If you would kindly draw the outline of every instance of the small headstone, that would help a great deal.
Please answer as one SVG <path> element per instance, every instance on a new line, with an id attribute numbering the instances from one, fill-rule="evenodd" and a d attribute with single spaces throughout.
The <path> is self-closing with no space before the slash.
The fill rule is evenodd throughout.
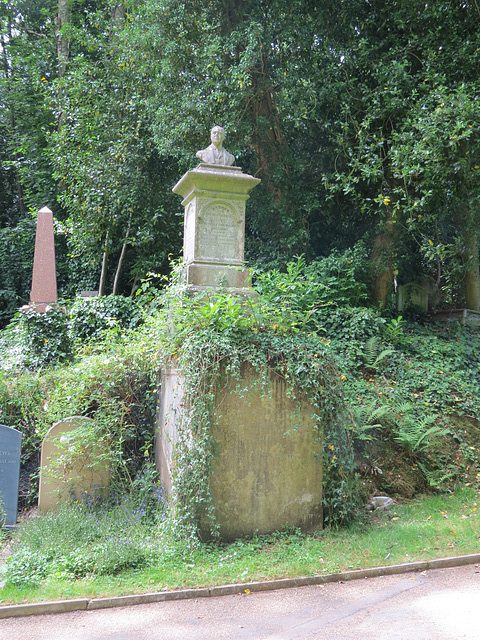
<path id="1" fill-rule="evenodd" d="M 81 291 L 80 293 L 80 297 L 83 299 L 88 299 L 96 297 L 98 297 L 99 293 L 98 291 Z"/>
<path id="2" fill-rule="evenodd" d="M 31 293 L 31 304 L 38 312 L 44 312 L 47 306 L 57 301 L 57 291 L 55 261 L 53 221 L 53 213 L 46 206 L 38 211 L 35 245 L 33 269 Z"/>
<path id="3" fill-rule="evenodd" d="M 100 452 L 92 446 L 81 447 L 73 457 L 68 455 L 70 447 L 74 447 L 79 434 L 74 432 L 87 424 L 94 422 L 90 418 L 75 416 L 65 419 L 53 425 L 47 433 L 42 444 L 41 455 L 41 467 L 39 489 L 39 509 L 45 512 L 56 508 L 61 504 L 69 500 L 73 492 L 77 498 L 87 494 L 98 492 L 105 493 L 108 489 L 110 478 L 110 469 L 107 461 L 99 463 L 95 459 Z M 58 464 L 65 456 L 65 462 Z"/>
<path id="4" fill-rule="evenodd" d="M 6 526 L 15 526 L 17 517 L 18 493 L 19 484 L 21 444 L 22 435 L 18 430 L 0 424 L 0 500 L 5 516 L 3 524 Z M 0 524 L 2 524 L 4 514 L 0 512 Z"/>
<path id="5" fill-rule="evenodd" d="M 429 291 L 427 286 L 415 283 L 409 283 L 404 285 L 399 285 L 397 291 L 397 310 L 402 311 L 408 308 L 414 307 L 426 313 L 428 312 L 428 307 Z"/>

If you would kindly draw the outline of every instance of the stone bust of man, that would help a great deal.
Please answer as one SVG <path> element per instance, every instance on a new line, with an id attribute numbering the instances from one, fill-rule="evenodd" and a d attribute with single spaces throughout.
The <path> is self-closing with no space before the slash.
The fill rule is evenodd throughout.
<path id="1" fill-rule="evenodd" d="M 223 147 L 223 142 L 225 138 L 225 132 L 223 128 L 219 126 L 215 126 L 211 131 L 211 143 L 206 149 L 200 150 L 196 153 L 196 157 L 200 159 L 204 163 L 217 165 L 230 166 L 234 164 L 235 160 L 234 156 L 228 152 Z"/>

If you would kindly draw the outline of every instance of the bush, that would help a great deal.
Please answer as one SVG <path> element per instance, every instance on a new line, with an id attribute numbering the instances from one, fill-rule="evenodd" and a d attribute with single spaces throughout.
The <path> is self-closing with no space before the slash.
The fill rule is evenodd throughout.
<path id="1" fill-rule="evenodd" d="M 71 344 L 64 310 L 58 305 L 47 306 L 45 313 L 39 313 L 30 307 L 23 308 L 15 317 L 13 323 L 17 326 L 19 340 L 21 347 L 24 366 L 34 369 L 49 364 L 54 364 L 64 361 L 71 356 Z"/>
<path id="2" fill-rule="evenodd" d="M 345 307 L 355 307 L 367 300 L 367 292 L 366 279 L 367 275 L 366 252 L 363 244 L 359 243 L 356 247 L 341 254 L 337 252 L 308 264 L 303 255 L 287 264 L 285 272 L 275 269 L 264 272 L 254 272 L 255 287 L 260 295 L 261 301 L 269 315 L 275 317 L 282 326 L 293 326 L 297 328 L 319 328 L 319 318 L 325 318 L 324 313 Z"/>
<path id="3" fill-rule="evenodd" d="M 75 342 L 82 342 L 100 338 L 104 332 L 119 329 L 131 329 L 140 325 L 143 321 L 143 316 L 139 305 L 131 298 L 110 295 L 88 299 L 76 299 L 70 308 L 68 324 L 70 339 Z"/>
<path id="4" fill-rule="evenodd" d="M 162 534 L 154 524 L 163 520 L 165 513 L 165 503 L 156 481 L 147 474 L 139 484 L 132 487 L 130 493 L 107 499 L 87 499 L 62 505 L 58 511 L 28 520 L 18 527 L 13 540 L 14 553 L 8 561 L 4 572 L 6 583 L 19 587 L 37 586 L 50 575 L 64 574 L 74 579 L 89 575 L 115 575 L 127 569 L 136 568 L 154 563 L 157 557 L 158 536 Z M 139 505 L 148 504 L 149 520 L 139 515 Z"/>

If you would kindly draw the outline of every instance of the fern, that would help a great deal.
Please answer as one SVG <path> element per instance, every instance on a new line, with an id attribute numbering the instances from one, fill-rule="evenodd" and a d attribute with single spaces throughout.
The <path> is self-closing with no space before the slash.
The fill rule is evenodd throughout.
<path id="1" fill-rule="evenodd" d="M 354 417 L 355 431 L 355 439 L 363 441 L 372 440 L 371 430 L 377 428 L 383 428 L 383 424 L 377 421 L 385 417 L 389 413 L 390 409 L 387 405 L 383 405 L 375 408 L 375 402 L 368 403 L 369 404 L 357 409 Z"/>
<path id="2" fill-rule="evenodd" d="M 366 341 L 362 357 L 363 355 L 364 364 L 367 369 L 377 370 L 385 358 L 394 353 L 394 349 L 385 349 L 381 350 L 382 343 L 379 337 L 373 336 Z"/>
<path id="3" fill-rule="evenodd" d="M 411 418 L 402 422 L 397 423 L 398 431 L 394 438 L 411 453 L 421 453 L 431 446 L 432 441 L 450 433 L 449 429 L 436 426 L 434 423 L 436 419 L 435 416 L 426 416 L 422 419 L 417 421 Z"/>

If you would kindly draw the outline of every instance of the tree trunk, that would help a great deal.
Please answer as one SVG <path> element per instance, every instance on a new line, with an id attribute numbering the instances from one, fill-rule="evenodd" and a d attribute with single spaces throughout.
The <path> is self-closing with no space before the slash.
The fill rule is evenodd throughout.
<path id="1" fill-rule="evenodd" d="M 478 234 L 474 211 L 472 206 L 471 195 L 473 188 L 471 173 L 471 160 L 467 143 L 463 141 L 459 147 L 460 154 L 464 160 L 463 172 L 459 174 L 458 197 L 458 207 L 456 213 L 456 224 L 463 241 L 462 256 L 465 277 L 464 282 L 464 289 L 466 308 L 480 312 L 480 266 L 479 255 Z"/>
<path id="2" fill-rule="evenodd" d="M 290 201 L 288 180 L 290 169 L 288 158 L 288 143 L 283 133 L 282 123 L 277 103 L 275 87 L 269 69 L 269 57 L 267 53 L 262 53 L 255 64 L 250 69 L 251 82 L 246 103 L 246 108 L 250 117 L 251 127 L 250 144 L 255 153 L 257 168 L 256 174 L 262 179 L 263 188 L 270 194 L 275 214 L 269 219 L 269 228 L 272 236 L 281 238 L 288 234 L 287 225 L 308 232 L 308 228 L 302 217 L 299 207 Z M 227 34 L 245 20 L 245 0 L 222 0 L 222 31 Z M 302 246 L 290 247 L 289 251 L 305 252 L 306 243 L 302 241 Z M 242 48 L 238 47 L 237 56 L 241 56 Z M 258 46 L 263 46 L 259 41 Z"/>
<path id="3" fill-rule="evenodd" d="M 462 256 L 464 267 L 464 293 L 467 308 L 476 311 L 480 311 L 480 272 L 479 249 L 477 233 L 473 211 L 469 208 L 467 189 L 461 189 L 460 194 L 461 199 L 456 217 L 457 225 L 463 241 Z"/>
<path id="4" fill-rule="evenodd" d="M 101 296 L 105 295 L 105 289 L 106 279 L 107 267 L 109 248 L 109 240 L 110 232 L 111 231 L 107 230 L 104 248 L 100 278 L 99 283 L 99 291 L 98 295 Z"/>
<path id="5" fill-rule="evenodd" d="M 480 280 L 479 257 L 479 248 L 476 233 L 472 232 L 465 240 L 467 260 L 465 266 L 465 295 L 467 308 L 476 311 L 480 311 Z"/>
<path id="6" fill-rule="evenodd" d="M 393 263 L 395 246 L 398 234 L 398 227 L 396 223 L 393 206 L 389 205 L 387 211 L 387 218 L 382 229 L 375 238 L 371 257 L 371 261 L 375 266 L 376 274 L 373 289 L 373 295 L 376 302 L 382 306 L 386 306 L 388 294 L 393 284 L 393 273 L 394 265 Z"/>
<path id="7" fill-rule="evenodd" d="M 12 147 L 16 148 L 16 129 L 15 112 L 13 106 L 13 102 L 10 96 L 10 73 L 7 52 L 7 44 L 5 40 L 3 32 L 1 35 L 1 47 L 3 54 L 3 65 L 4 69 L 5 83 L 8 99 L 9 118 L 10 132 Z M 21 182 L 20 175 L 18 168 L 19 162 L 19 157 L 15 150 L 12 155 L 15 161 L 15 166 L 14 170 L 15 174 L 15 181 L 20 215 L 23 217 L 26 210 L 24 199 L 23 187 Z M 10 41 L 12 38 L 10 32 Z"/>
<path id="8" fill-rule="evenodd" d="M 59 79 L 64 77 L 69 56 L 69 49 L 70 43 L 69 39 L 65 37 L 64 28 L 70 22 L 71 16 L 71 0 L 58 0 L 58 6 L 56 22 L 57 30 L 57 52 L 58 68 L 57 72 Z"/>
<path id="9" fill-rule="evenodd" d="M 129 235 L 131 226 L 132 214 L 130 213 L 127 229 L 120 256 L 118 261 L 117 268 L 115 275 L 113 287 L 113 292 L 112 290 L 113 295 L 117 295 L 118 282 L 125 255 L 127 246 L 127 242 Z"/>

